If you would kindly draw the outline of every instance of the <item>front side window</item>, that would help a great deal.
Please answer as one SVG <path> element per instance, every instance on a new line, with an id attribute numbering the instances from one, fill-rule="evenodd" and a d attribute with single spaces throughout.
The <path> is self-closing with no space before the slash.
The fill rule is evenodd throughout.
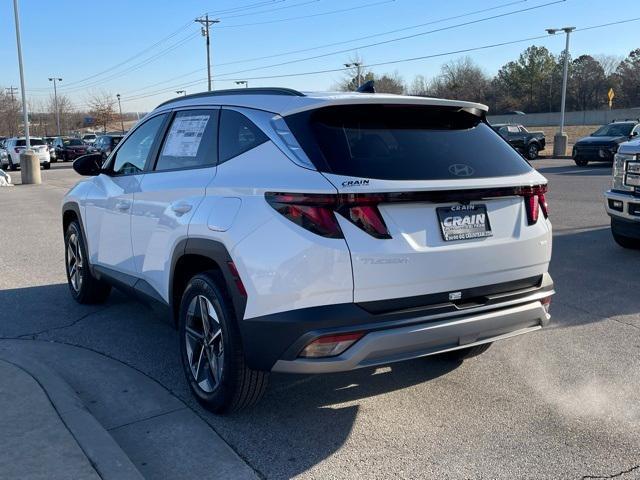
<path id="1" fill-rule="evenodd" d="M 155 169 L 156 171 L 213 166 L 217 163 L 217 132 L 218 110 L 187 110 L 176 114 L 168 131 L 159 157 Z"/>
<path id="2" fill-rule="evenodd" d="M 115 157 L 112 161 L 112 172 L 117 175 L 128 175 L 140 173 L 144 170 L 145 165 L 148 159 L 155 140 L 164 122 L 166 115 L 162 114 L 154 117 L 147 121 L 138 128 L 133 133 L 123 144 L 116 153 Z"/>
<path id="3" fill-rule="evenodd" d="M 258 146 L 267 141 L 268 137 L 252 122 L 247 117 L 236 111 L 227 109 L 221 111 L 219 138 L 219 150 L 220 164 Z"/>

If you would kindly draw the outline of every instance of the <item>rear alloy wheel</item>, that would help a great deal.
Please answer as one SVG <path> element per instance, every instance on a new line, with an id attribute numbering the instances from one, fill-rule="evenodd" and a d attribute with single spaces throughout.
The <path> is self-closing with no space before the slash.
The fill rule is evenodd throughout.
<path id="1" fill-rule="evenodd" d="M 538 156 L 539 152 L 539 148 L 537 144 L 536 143 L 532 143 L 528 146 L 527 151 L 527 158 L 530 160 L 535 160 Z"/>
<path id="2" fill-rule="evenodd" d="M 480 345 L 452 351 L 442 354 L 442 357 L 450 360 L 461 361 L 477 356 L 483 353 L 489 349 L 492 343 L 486 343 Z"/>
<path id="3" fill-rule="evenodd" d="M 204 407 L 216 413 L 239 410 L 255 404 L 262 397 L 267 385 L 268 373 L 249 369 L 245 364 L 238 329 L 228 300 L 218 285 L 223 280 L 214 272 L 208 272 L 192 277 L 182 297 L 179 315 L 179 335 L 183 368 L 193 394 Z"/>
<path id="4" fill-rule="evenodd" d="M 78 303 L 85 304 L 101 303 L 105 301 L 110 293 L 111 287 L 104 282 L 95 278 L 88 267 L 86 250 L 80 228 L 77 221 L 72 221 L 67 228 L 65 235 L 65 262 L 68 284 L 71 293 L 73 297 Z"/>

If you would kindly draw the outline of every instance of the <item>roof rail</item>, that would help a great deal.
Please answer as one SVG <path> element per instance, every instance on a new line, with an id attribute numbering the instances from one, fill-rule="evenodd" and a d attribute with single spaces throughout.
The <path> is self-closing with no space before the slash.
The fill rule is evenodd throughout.
<path id="1" fill-rule="evenodd" d="M 305 96 L 304 94 L 296 90 L 287 88 L 273 87 L 253 87 L 249 88 L 243 88 L 233 89 L 217 90 L 208 92 L 204 92 L 177 97 L 161 103 L 158 107 L 166 105 L 171 103 L 188 99 L 202 98 L 219 96 L 234 95 L 273 95 L 296 96 Z"/>

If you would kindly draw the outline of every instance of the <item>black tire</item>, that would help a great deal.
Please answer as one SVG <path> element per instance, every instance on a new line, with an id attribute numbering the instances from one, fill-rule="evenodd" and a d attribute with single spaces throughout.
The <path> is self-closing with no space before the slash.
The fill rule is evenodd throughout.
<path id="1" fill-rule="evenodd" d="M 623 248 L 636 250 L 640 249 L 640 239 L 630 237 L 623 235 L 616 231 L 616 227 L 612 221 L 611 228 L 612 236 L 617 244 Z"/>
<path id="2" fill-rule="evenodd" d="M 182 296 L 179 313 L 179 336 L 182 366 L 191 390 L 201 405 L 212 412 L 219 413 L 237 411 L 251 406 L 257 402 L 265 392 L 268 381 L 268 372 L 252 370 L 246 366 L 239 333 L 230 300 L 220 285 L 224 285 L 222 278 L 216 271 L 200 273 L 191 278 Z M 207 315 L 208 328 L 204 326 L 202 311 L 204 301 L 208 307 L 208 311 L 213 313 L 217 318 Z M 203 339 L 208 337 L 209 350 L 203 349 Z"/>
<path id="3" fill-rule="evenodd" d="M 89 267 L 88 258 L 84 241 L 79 224 L 75 219 L 68 226 L 65 232 L 65 266 L 69 289 L 73 298 L 80 304 L 90 304 L 103 303 L 108 297 L 111 290 L 111 286 L 103 281 L 99 280 L 93 276 Z M 75 264 L 75 270 L 72 268 Z"/>
<path id="4" fill-rule="evenodd" d="M 18 165 L 17 165 L 12 162 L 9 165 L 9 169 L 12 171 L 17 171 L 18 169 Z"/>
<path id="5" fill-rule="evenodd" d="M 479 355 L 483 353 L 489 349 L 492 343 L 487 343 L 476 346 L 452 351 L 442 354 L 443 357 L 450 360 L 463 361 Z"/>
<path id="6" fill-rule="evenodd" d="M 530 160 L 534 160 L 538 158 L 539 152 L 539 146 L 537 143 L 533 142 L 528 145 L 527 152 L 527 158 Z"/>
<path id="7" fill-rule="evenodd" d="M 574 159 L 575 164 L 580 167 L 585 167 L 589 164 L 588 160 L 577 157 L 577 158 Z"/>
<path id="8" fill-rule="evenodd" d="M 43 169 L 45 170 L 49 170 L 50 168 L 50 162 L 45 162 L 43 165 Z"/>

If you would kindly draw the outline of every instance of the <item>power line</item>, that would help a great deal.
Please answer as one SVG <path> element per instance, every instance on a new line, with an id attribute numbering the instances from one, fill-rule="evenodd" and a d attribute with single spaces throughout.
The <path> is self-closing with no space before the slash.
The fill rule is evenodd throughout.
<path id="1" fill-rule="evenodd" d="M 313 3 L 320 2 L 322 0 L 308 0 L 291 5 L 283 6 L 284 7 L 273 8 L 256 12 L 244 13 L 227 16 L 220 17 L 224 20 L 227 20 L 232 18 L 236 18 L 250 16 L 259 15 L 265 13 L 271 13 L 277 11 L 293 8 L 295 8 Z"/>
<path id="2" fill-rule="evenodd" d="M 362 5 L 319 13 L 286 18 L 273 20 L 249 23 L 232 25 L 225 25 L 217 28 L 234 28 L 270 24 L 310 18 L 352 11 L 395 2 L 395 0 L 382 0 L 375 3 L 369 3 Z"/>
<path id="3" fill-rule="evenodd" d="M 517 0 L 492 7 L 472 11 L 423 23 L 410 26 L 346 40 L 312 47 L 259 57 L 236 61 L 219 63 L 218 66 L 229 65 L 241 63 L 245 63 L 263 59 L 285 56 L 292 54 L 305 52 L 362 40 L 390 34 L 448 21 L 488 12 L 514 5 L 527 2 L 527 0 Z M 173 77 L 169 79 L 126 92 L 127 93 L 132 93 L 145 90 L 160 85 L 201 72 L 202 68 L 201 68 Z"/>
<path id="4" fill-rule="evenodd" d="M 533 36 L 520 39 L 455 50 L 428 55 L 391 60 L 380 62 L 372 63 L 362 66 L 368 68 L 386 65 L 429 59 L 458 54 L 467 53 L 504 46 L 544 39 L 548 40 L 553 37 L 546 35 Z M 218 79 L 226 81 L 247 80 L 263 80 L 294 77 L 302 76 L 341 72 L 349 69 L 345 67 L 343 68 L 336 68 L 303 72 L 299 72 L 275 75 L 236 78 Z M 639 21 L 640 17 L 633 18 L 580 28 L 576 29 L 575 32 L 587 31 L 621 24 Z M 137 100 L 154 96 L 170 91 L 171 89 L 164 89 L 144 95 L 139 95 L 132 97 L 126 99 L 128 100 Z M 191 83 L 193 84 L 204 81 L 204 79 L 200 79 Z"/>
<path id="5" fill-rule="evenodd" d="M 556 0 L 542 4 L 494 15 L 435 29 L 394 38 L 334 51 L 309 57 L 285 61 L 279 63 L 268 65 L 221 74 L 222 76 L 233 75 L 259 70 L 298 63 L 316 59 L 350 52 L 387 44 L 414 38 L 453 29 L 484 22 L 512 15 L 526 12 L 565 2 L 567 0 Z"/>
<path id="6" fill-rule="evenodd" d="M 518 0 L 496 6 L 473 11 L 453 16 L 430 21 L 423 23 L 401 28 L 342 41 L 330 43 L 312 47 L 263 56 L 228 62 L 219 63 L 218 66 L 223 66 L 241 63 L 247 63 L 259 60 L 273 58 L 311 51 L 329 47 L 368 39 L 417 28 L 470 16 L 491 11 L 521 3 L 527 2 L 527 0 Z"/>

